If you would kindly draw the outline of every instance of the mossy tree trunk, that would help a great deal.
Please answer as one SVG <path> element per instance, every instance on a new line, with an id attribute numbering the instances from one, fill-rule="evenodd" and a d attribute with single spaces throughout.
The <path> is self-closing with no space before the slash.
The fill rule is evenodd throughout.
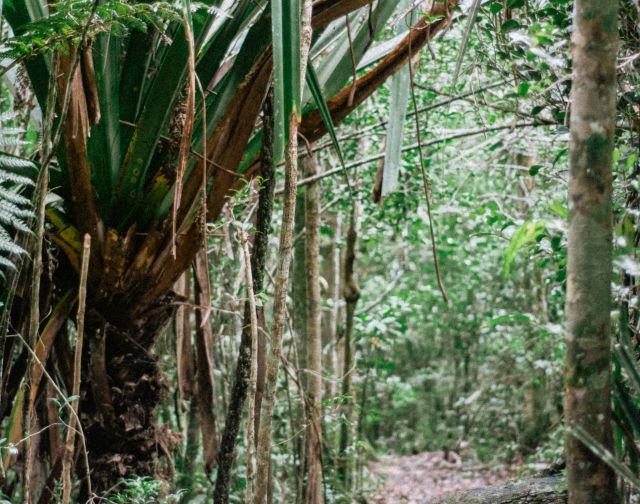
<path id="1" fill-rule="evenodd" d="M 611 452 L 613 448 L 611 422 L 610 330 L 612 254 L 612 153 L 614 140 L 616 105 L 616 67 L 618 1 L 614 0 L 577 0 L 575 4 L 572 43 L 573 69 L 569 193 L 568 269 L 566 310 L 568 326 L 565 408 L 567 426 L 582 429 Z M 586 446 L 572 435 L 568 435 L 566 444 L 569 502 L 573 504 L 616 503 L 616 479 L 612 470 Z"/>

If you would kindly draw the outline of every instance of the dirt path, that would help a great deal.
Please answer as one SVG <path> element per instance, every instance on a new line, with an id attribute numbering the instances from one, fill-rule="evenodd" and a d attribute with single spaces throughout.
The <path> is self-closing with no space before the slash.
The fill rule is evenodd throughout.
<path id="1" fill-rule="evenodd" d="M 502 481 L 513 478 L 513 474 L 506 468 L 493 470 L 486 466 L 462 462 L 453 463 L 445 461 L 441 452 L 427 452 L 416 455 L 408 456 L 386 456 L 375 462 L 370 463 L 370 470 L 378 478 L 378 488 L 369 501 L 373 504 L 427 504 L 452 492 L 484 486 L 494 485 Z"/>

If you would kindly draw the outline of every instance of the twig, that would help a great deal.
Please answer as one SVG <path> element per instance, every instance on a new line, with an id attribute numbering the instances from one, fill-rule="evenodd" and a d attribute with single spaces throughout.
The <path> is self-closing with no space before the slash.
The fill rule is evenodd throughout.
<path id="1" fill-rule="evenodd" d="M 386 297 L 395 287 L 398 281 L 402 278 L 402 274 L 398 274 L 388 285 L 384 291 L 369 305 L 355 312 L 356 316 L 367 313 L 384 301 Z"/>
<path id="2" fill-rule="evenodd" d="M 453 95 L 449 98 L 427 106 L 415 111 L 408 112 L 404 118 L 408 118 L 426 112 L 448 105 L 453 102 L 466 99 L 471 96 L 497 87 L 504 86 L 513 80 L 507 80 L 505 81 L 498 81 L 475 90 L 469 91 L 459 95 Z M 386 126 L 389 121 L 385 119 L 374 124 L 351 133 L 345 134 L 337 139 L 341 141 L 357 138 L 373 130 Z M 330 141 L 315 145 L 313 151 L 316 152 L 332 146 L 334 142 Z M 299 155 L 306 155 L 304 152 Z M 417 83 L 416 86 L 420 87 Z"/>
<path id="3" fill-rule="evenodd" d="M 70 502 L 71 490 L 71 468 L 76 435 L 75 424 L 78 415 L 81 372 L 81 364 L 84 333 L 84 326 L 87 290 L 87 280 L 90 255 L 91 237 L 89 234 L 85 234 L 84 238 L 78 301 L 77 324 L 77 335 L 74 359 L 74 368 L 73 377 L 72 394 L 76 399 L 72 403 L 71 407 L 74 413 L 70 418 L 69 425 L 66 434 L 66 439 L 62 465 L 62 473 L 63 495 L 62 500 L 63 504 Z M 86 478 L 90 478 L 89 473 Z"/>

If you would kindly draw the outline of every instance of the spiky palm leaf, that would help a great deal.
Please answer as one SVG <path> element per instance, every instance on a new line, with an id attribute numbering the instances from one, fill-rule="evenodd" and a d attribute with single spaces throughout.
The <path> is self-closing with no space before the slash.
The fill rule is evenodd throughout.
<path id="1" fill-rule="evenodd" d="M 241 182 L 232 173 L 245 171 L 250 178 L 257 170 L 253 148 L 259 144 L 260 133 L 254 133 L 261 104 L 272 77 L 270 10 L 251 0 L 230 2 L 207 0 L 205 9 L 195 10 L 191 24 L 195 42 L 197 78 L 206 92 L 206 98 L 198 96 L 191 152 L 182 181 L 180 204 L 176 214 L 176 257 L 172 258 L 170 234 L 179 140 L 184 123 L 181 107 L 187 78 L 189 46 L 183 22 L 171 21 L 161 33 L 158 26 L 147 26 L 148 34 L 132 28 L 128 33 L 90 31 L 94 36 L 93 44 L 79 54 L 79 73 L 70 81 L 74 90 L 57 154 L 61 170 L 58 193 L 65 200 L 64 215 L 57 215 L 55 221 L 61 223 L 53 238 L 76 265 L 79 243 L 69 243 L 61 231 L 70 226 L 93 235 L 93 273 L 106 270 L 99 266 L 116 262 L 123 276 L 92 279 L 110 299 L 117 293 L 139 315 L 166 292 L 194 257 L 202 238 L 197 220 L 204 171 L 208 180 L 207 217 L 214 220 L 221 210 L 227 194 Z M 323 95 L 330 100 L 321 115 L 311 98 L 306 95 L 301 130 L 310 141 L 326 132 L 326 108 L 336 122 L 343 118 L 407 61 L 409 46 L 416 52 L 444 21 L 412 31 L 356 84 L 355 100 L 348 104 L 340 94 L 351 90 L 352 57 L 358 62 L 396 7 L 396 1 L 381 0 L 370 14 L 367 0 L 319 0 L 314 3 L 313 25 L 318 45 L 331 51 L 311 49 Z M 34 28 L 34 16 L 46 15 L 46 4 L 40 0 L 17 0 L 4 12 L 17 35 Z M 51 56 L 41 53 L 25 63 L 37 97 L 44 97 Z M 100 118 L 88 138 L 77 134 L 90 119 L 99 106 Z M 343 16 L 351 12 L 353 48 L 349 48 Z M 73 45 L 61 68 L 70 68 L 76 55 Z M 93 2 L 76 2 L 87 10 Z M 108 255 L 118 249 L 118 258 Z M 203 124 L 205 107 L 207 124 Z"/>

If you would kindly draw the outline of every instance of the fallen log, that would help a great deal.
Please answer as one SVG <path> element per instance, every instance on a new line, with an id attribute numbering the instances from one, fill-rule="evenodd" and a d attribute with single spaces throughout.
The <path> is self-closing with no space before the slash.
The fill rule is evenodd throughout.
<path id="1" fill-rule="evenodd" d="M 558 476 L 550 476 L 510 482 L 504 485 L 478 488 L 455 493 L 437 501 L 437 504 L 567 504 L 567 493 L 565 480 Z"/>

